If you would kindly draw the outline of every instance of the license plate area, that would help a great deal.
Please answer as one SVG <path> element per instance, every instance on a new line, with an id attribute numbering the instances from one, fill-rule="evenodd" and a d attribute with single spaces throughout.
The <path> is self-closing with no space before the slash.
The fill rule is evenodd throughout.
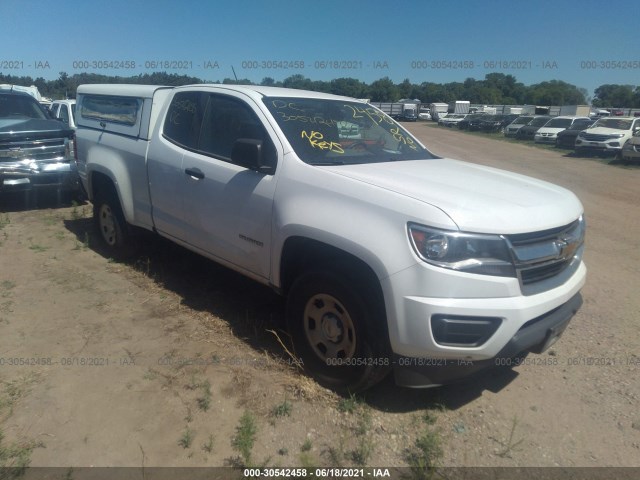
<path id="1" fill-rule="evenodd" d="M 548 329 L 547 333 L 543 342 L 539 345 L 531 350 L 534 354 L 535 353 L 539 354 L 544 352 L 550 348 L 554 344 L 558 341 L 566 329 L 569 323 L 570 318 L 567 318 L 563 323 L 556 326 Z"/>

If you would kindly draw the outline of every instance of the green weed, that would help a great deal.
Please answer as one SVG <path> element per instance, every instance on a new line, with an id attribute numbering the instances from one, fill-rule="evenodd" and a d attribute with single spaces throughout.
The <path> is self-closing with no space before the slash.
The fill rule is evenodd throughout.
<path id="1" fill-rule="evenodd" d="M 491 437 L 490 438 L 496 442 L 501 445 L 502 449 L 497 454 L 498 456 L 503 458 L 506 457 L 511 458 L 511 453 L 524 441 L 524 437 L 516 441 L 514 437 L 518 421 L 516 416 L 514 416 L 512 422 L 511 430 L 508 437 L 504 441 Z"/>
<path id="2" fill-rule="evenodd" d="M 426 429 L 415 441 L 413 446 L 405 451 L 405 460 L 410 468 L 410 474 L 409 478 L 416 479 L 431 479 L 435 475 L 437 465 L 443 454 L 439 436 L 434 432 Z"/>
<path id="3" fill-rule="evenodd" d="M 310 439 L 308 438 L 307 438 L 301 447 L 301 451 L 303 452 L 307 452 L 311 450 L 312 448 L 312 443 Z"/>
<path id="4" fill-rule="evenodd" d="M 206 380 L 200 387 L 202 391 L 202 396 L 197 398 L 197 403 L 199 408 L 204 411 L 208 411 L 210 407 L 212 396 L 210 380 Z"/>
<path id="5" fill-rule="evenodd" d="M 44 447 L 44 444 L 31 441 L 20 443 L 15 443 L 8 445 L 4 445 L 4 434 L 0 429 L 0 477 L 3 479 L 16 479 L 24 475 L 26 469 L 29 465 L 31 460 L 31 454 L 34 449 L 40 447 Z"/>
<path id="6" fill-rule="evenodd" d="M 29 246 L 30 251 L 31 250 L 40 253 L 47 251 L 49 247 L 44 246 L 37 244 L 33 244 Z"/>
<path id="7" fill-rule="evenodd" d="M 214 435 L 210 433 L 208 440 L 203 446 L 202 449 L 208 453 L 212 453 L 214 445 L 215 439 Z"/>
<path id="8" fill-rule="evenodd" d="M 349 398 L 342 398 L 338 403 L 337 407 L 340 412 L 347 413 L 354 413 L 356 410 L 360 402 L 358 398 L 354 394 L 350 394 Z"/>
<path id="9" fill-rule="evenodd" d="M 275 406 L 271 411 L 271 416 L 277 418 L 291 415 L 292 408 L 292 404 L 285 398 L 284 402 Z"/>
<path id="10" fill-rule="evenodd" d="M 255 418 L 249 411 L 245 411 L 240 420 L 239 424 L 236 428 L 236 433 L 232 439 L 232 447 L 239 453 L 244 466 L 250 466 L 252 463 L 252 450 L 255 443 L 257 432 L 257 428 Z"/>
<path id="11" fill-rule="evenodd" d="M 182 435 L 178 441 L 178 443 L 181 447 L 185 449 L 190 448 L 191 445 L 193 441 L 194 433 L 189 427 L 186 427 L 185 430 Z"/>

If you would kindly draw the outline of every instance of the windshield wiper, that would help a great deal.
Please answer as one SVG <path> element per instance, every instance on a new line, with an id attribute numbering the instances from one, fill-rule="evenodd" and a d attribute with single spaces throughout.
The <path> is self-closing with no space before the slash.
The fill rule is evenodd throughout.
<path id="1" fill-rule="evenodd" d="M 318 166 L 327 166 L 340 165 L 344 165 L 345 163 L 344 161 L 340 160 L 334 160 L 336 161 L 331 161 L 311 162 L 307 162 L 311 165 Z"/>

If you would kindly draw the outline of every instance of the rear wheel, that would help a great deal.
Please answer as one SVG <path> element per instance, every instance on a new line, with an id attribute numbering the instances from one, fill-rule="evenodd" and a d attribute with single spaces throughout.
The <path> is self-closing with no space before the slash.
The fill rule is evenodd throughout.
<path id="1" fill-rule="evenodd" d="M 98 231 L 103 242 L 111 254 L 116 257 L 121 257 L 128 256 L 132 251 L 132 244 L 128 226 L 125 221 L 124 216 L 115 192 L 100 193 L 94 200 L 93 213 L 95 226 Z"/>
<path id="2" fill-rule="evenodd" d="M 294 283 L 289 293 L 287 307 L 287 320 L 297 353 L 301 358 L 307 371 L 325 386 L 343 392 L 355 392 L 363 390 L 380 381 L 390 370 L 391 360 L 383 339 L 387 332 L 382 330 L 384 314 L 370 307 L 378 302 L 365 302 L 367 288 L 343 275 L 327 271 L 317 271 L 303 274 Z"/>

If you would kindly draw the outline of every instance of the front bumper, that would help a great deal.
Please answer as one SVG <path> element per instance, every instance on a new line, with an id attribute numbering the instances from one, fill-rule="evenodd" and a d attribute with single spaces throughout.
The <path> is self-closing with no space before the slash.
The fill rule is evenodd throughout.
<path id="1" fill-rule="evenodd" d="M 77 191 L 80 187 L 80 181 L 76 167 L 74 162 L 61 161 L 32 165 L 28 167 L 22 164 L 5 163 L 0 165 L 0 192 L 8 192 L 40 190 Z"/>
<path id="2" fill-rule="evenodd" d="M 591 141 L 585 140 L 578 138 L 575 143 L 575 152 L 588 151 L 601 153 L 608 154 L 617 154 L 622 151 L 622 146 L 621 142 L 616 140 L 603 142 L 599 141 Z"/>
<path id="3" fill-rule="evenodd" d="M 554 136 L 548 135 L 548 136 L 537 134 L 534 137 L 534 139 L 535 143 L 554 144 L 556 143 L 557 136 L 553 135 Z"/>
<path id="4" fill-rule="evenodd" d="M 631 160 L 640 159 L 640 145 L 638 145 L 627 143 L 622 150 L 622 155 L 624 159 Z"/>
<path id="5" fill-rule="evenodd" d="M 509 361 L 515 357 L 526 352 L 541 353 L 548 349 L 561 336 L 571 319 L 583 304 L 581 294 L 577 293 L 568 301 L 555 309 L 525 323 L 494 358 L 482 360 L 422 358 L 406 357 L 395 355 L 393 361 L 395 381 L 397 385 L 408 387 L 422 387 L 437 386 L 454 382 L 468 377 L 481 371 L 500 365 L 509 365 Z"/>

